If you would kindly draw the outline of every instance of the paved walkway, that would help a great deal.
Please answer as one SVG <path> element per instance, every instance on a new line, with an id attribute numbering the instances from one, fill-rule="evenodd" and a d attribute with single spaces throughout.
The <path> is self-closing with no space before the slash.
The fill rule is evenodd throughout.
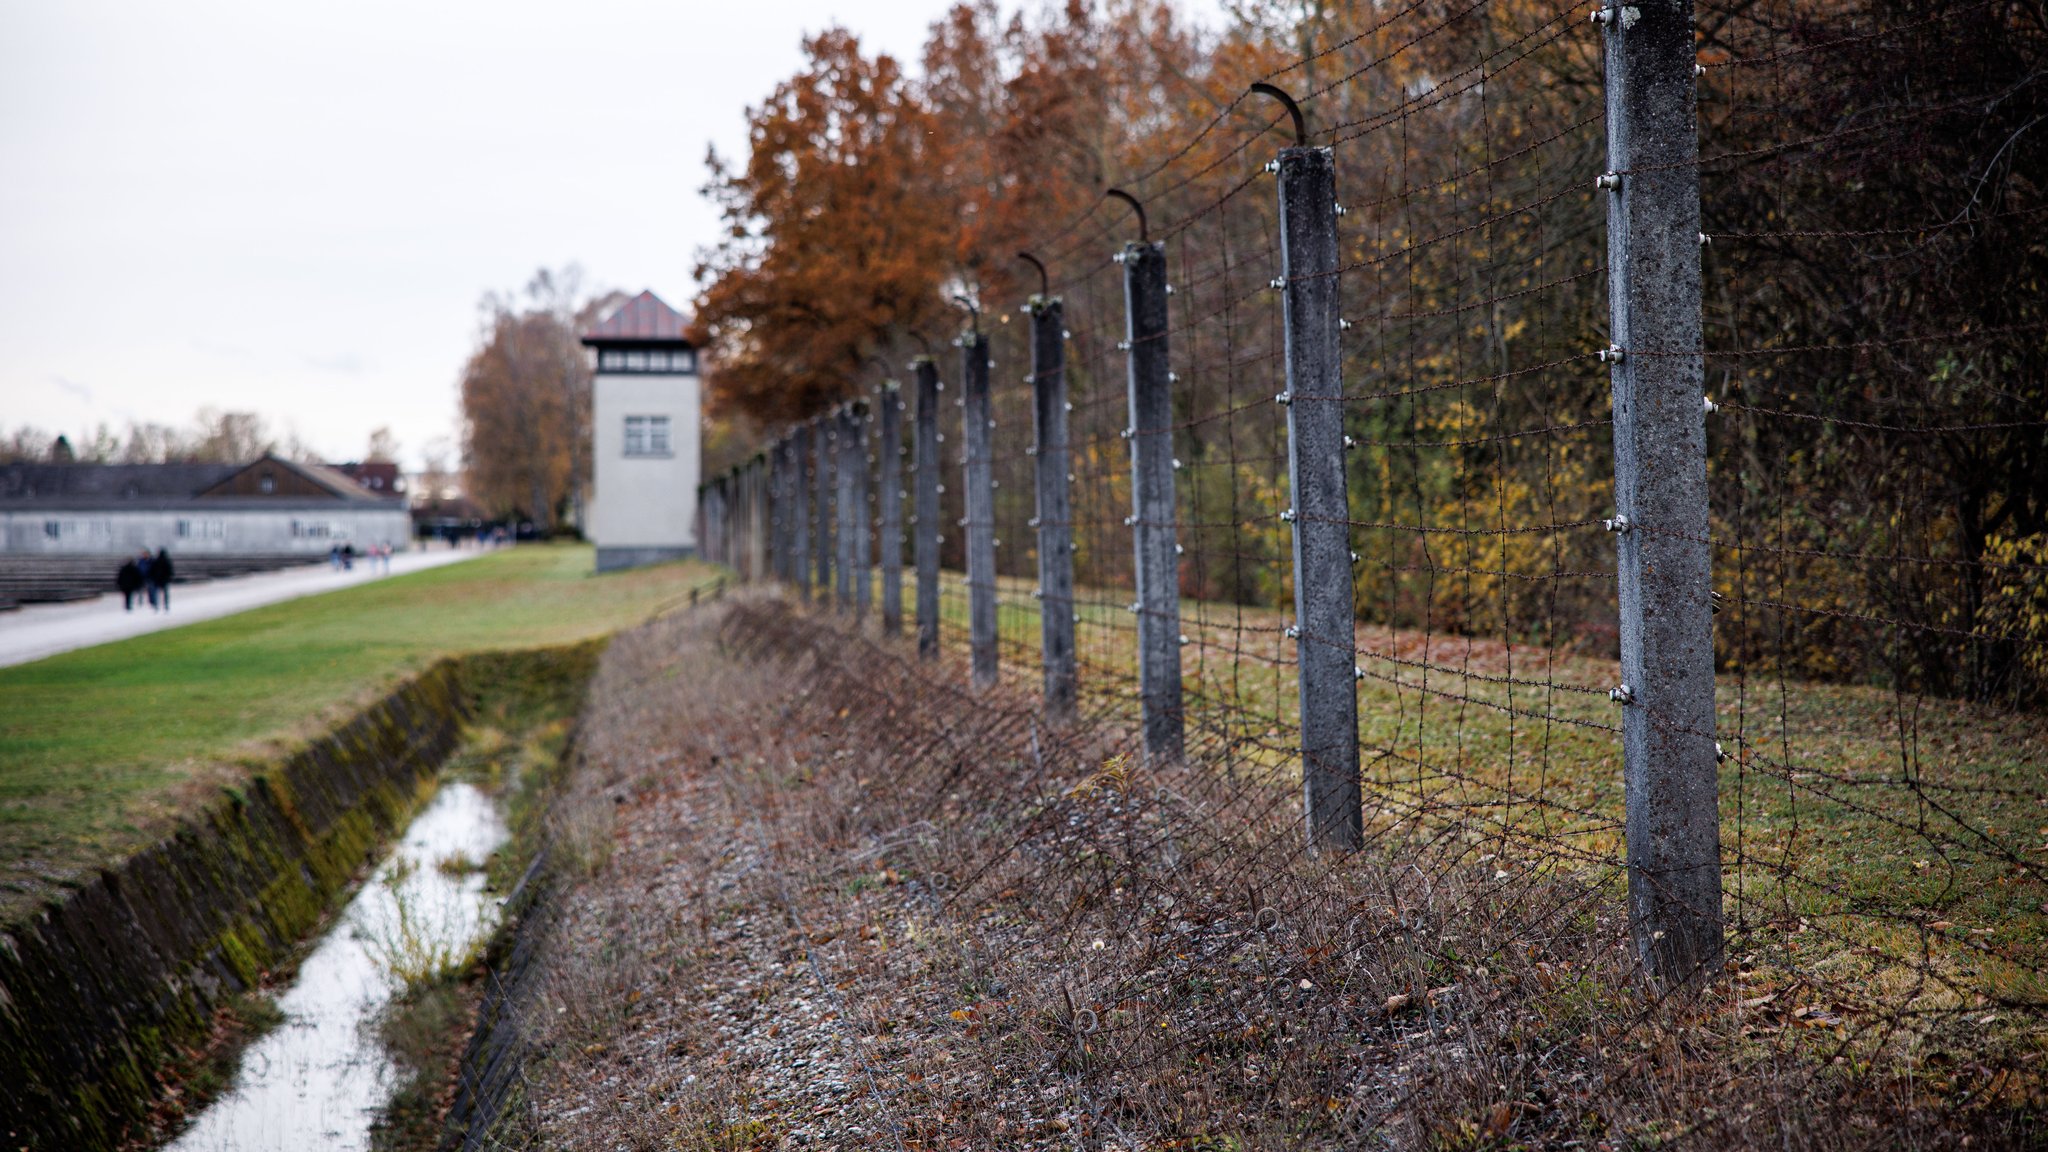
<path id="1" fill-rule="evenodd" d="M 353 571 L 335 572 L 326 563 L 201 583 L 172 585 L 173 611 L 152 613 L 145 604 L 124 612 L 119 593 L 107 593 L 93 600 L 25 606 L 15 611 L 0 613 L 0 667 L 17 665 L 65 652 L 246 611 L 257 607 L 384 578 L 359 558 Z M 485 555 L 482 549 L 435 548 L 394 554 L 389 574 L 395 576 Z"/>

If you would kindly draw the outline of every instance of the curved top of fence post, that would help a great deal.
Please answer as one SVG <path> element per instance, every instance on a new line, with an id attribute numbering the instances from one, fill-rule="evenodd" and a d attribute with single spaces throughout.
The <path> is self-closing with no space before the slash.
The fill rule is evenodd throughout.
<path id="1" fill-rule="evenodd" d="M 1297 146 L 1307 146 L 1309 142 L 1303 113 L 1296 101 L 1285 91 L 1274 85 L 1262 82 L 1251 84 L 1248 91 L 1274 98 L 1282 103 L 1292 120 L 1295 133 Z"/>
<path id="2" fill-rule="evenodd" d="M 1020 251 L 1017 255 L 1017 259 L 1030 263 L 1037 271 L 1041 283 L 1040 296 L 1045 297 L 1049 296 L 1049 278 L 1045 265 L 1031 253 Z"/>
<path id="3" fill-rule="evenodd" d="M 1143 205 L 1134 197 L 1121 189 L 1111 188 L 1105 191 L 1105 196 L 1119 199 L 1129 204 L 1137 214 L 1140 230 L 1140 243 L 1149 242 L 1149 230 L 1145 211 Z"/>

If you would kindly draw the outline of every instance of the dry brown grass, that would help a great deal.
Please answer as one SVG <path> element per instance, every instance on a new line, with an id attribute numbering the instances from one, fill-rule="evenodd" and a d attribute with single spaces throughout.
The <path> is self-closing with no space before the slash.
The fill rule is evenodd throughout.
<path id="1" fill-rule="evenodd" d="M 1227 761 L 1151 771 L 1131 757 L 1123 704 L 1108 700 L 1066 732 L 1043 730 L 1028 693 L 967 694 L 958 668 L 917 665 L 903 646 L 864 639 L 760 594 L 652 624 L 613 643 L 583 722 L 583 761 L 557 817 L 558 843 L 590 865 L 588 878 L 555 894 L 529 1030 L 537 1049 L 522 1107 L 499 1137 L 507 1144 L 605 1148 L 1762 1148 L 2022 1147 L 2039 1140 L 2041 1048 L 1958 1016 L 1914 1024 L 1853 1012 L 1816 986 L 1738 967 L 1700 998 L 1660 997 L 1632 969 L 1611 874 L 1518 855 L 1417 823 L 1383 822 L 1366 852 L 1333 858 L 1302 852 L 1293 795 Z"/>

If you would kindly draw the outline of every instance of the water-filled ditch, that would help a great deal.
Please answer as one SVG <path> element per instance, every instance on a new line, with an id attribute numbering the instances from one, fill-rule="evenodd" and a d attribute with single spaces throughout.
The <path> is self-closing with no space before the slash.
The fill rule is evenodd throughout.
<path id="1" fill-rule="evenodd" d="M 472 783 L 446 780 L 307 956 L 289 988 L 275 1002 L 283 1022 L 244 1050 L 231 1087 L 200 1112 L 191 1126 L 167 1146 L 175 1152 L 250 1152 L 278 1149 L 367 1149 L 373 1123 L 397 1090 L 400 1071 L 382 1047 L 375 1027 L 380 1015 L 404 989 L 406 981 L 465 963 L 495 927 L 499 899 L 487 891 L 482 864 L 508 837 L 505 822 L 492 798 Z"/>

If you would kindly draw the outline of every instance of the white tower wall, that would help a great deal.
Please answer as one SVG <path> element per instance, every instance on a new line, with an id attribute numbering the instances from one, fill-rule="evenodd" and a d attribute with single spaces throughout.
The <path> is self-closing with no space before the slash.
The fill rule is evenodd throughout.
<path id="1" fill-rule="evenodd" d="M 588 533 L 597 547 L 597 570 L 604 571 L 692 556 L 697 548 L 695 517 L 701 458 L 700 379 L 696 374 L 598 373 L 593 380 L 594 490 L 588 506 Z M 628 453 L 628 417 L 667 417 L 668 451 Z"/>

